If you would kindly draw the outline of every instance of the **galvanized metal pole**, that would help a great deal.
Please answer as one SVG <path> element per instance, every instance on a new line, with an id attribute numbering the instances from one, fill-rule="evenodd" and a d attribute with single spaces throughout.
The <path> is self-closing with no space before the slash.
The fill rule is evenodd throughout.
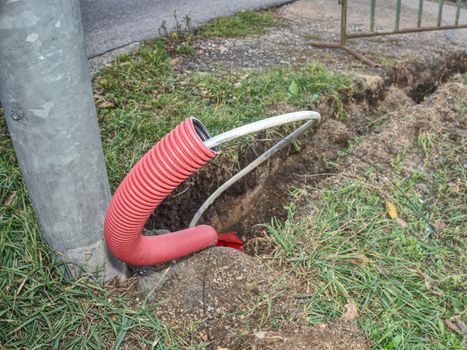
<path id="1" fill-rule="evenodd" d="M 23 177 L 46 240 L 56 253 L 80 265 L 87 271 L 102 270 L 107 280 L 119 273 L 121 265 L 108 256 L 103 239 L 103 219 L 110 197 L 108 181 L 98 127 L 92 89 L 84 43 L 78 0 L 0 0 L 0 98 Z"/>

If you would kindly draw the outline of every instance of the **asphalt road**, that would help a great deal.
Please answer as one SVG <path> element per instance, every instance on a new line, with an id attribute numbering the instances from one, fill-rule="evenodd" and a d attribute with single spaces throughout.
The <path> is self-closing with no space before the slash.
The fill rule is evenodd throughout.
<path id="1" fill-rule="evenodd" d="M 174 12 L 175 10 L 180 23 L 185 16 L 190 16 L 193 27 L 219 16 L 229 15 L 245 9 L 259 9 L 291 2 L 290 0 L 191 0 L 80 0 L 83 25 L 88 57 L 94 57 L 123 46 L 146 39 L 157 37 L 162 23 L 166 21 L 168 28 L 172 29 L 175 25 Z"/>

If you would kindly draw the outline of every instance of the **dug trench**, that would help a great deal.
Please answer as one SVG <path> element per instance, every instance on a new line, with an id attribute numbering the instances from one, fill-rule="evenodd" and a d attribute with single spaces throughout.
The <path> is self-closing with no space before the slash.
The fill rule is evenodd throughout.
<path id="1" fill-rule="evenodd" d="M 309 108 L 321 112 L 323 121 L 297 143 L 284 150 L 241 180 L 220 197 L 202 218 L 202 222 L 214 226 L 219 232 L 236 231 L 245 242 L 245 254 L 224 247 L 212 248 L 176 262 L 139 271 L 138 289 L 149 302 L 161 302 L 158 316 L 179 336 L 181 344 L 188 349 L 197 347 L 239 349 L 280 349 L 285 348 L 302 349 L 368 349 L 371 345 L 355 324 L 344 317 L 327 323 L 310 327 L 298 294 L 302 292 L 303 284 L 282 266 L 276 266 L 269 261 L 274 247 L 263 224 L 269 224 L 273 218 L 283 220 L 288 213 L 284 207 L 290 200 L 291 190 L 308 185 L 317 187 L 333 173 L 341 170 L 337 164 L 343 160 L 352 162 L 347 149 L 358 140 L 378 135 L 388 114 L 424 102 L 427 95 L 435 91 L 437 86 L 457 73 L 465 72 L 467 64 L 465 55 L 453 57 L 437 65 L 422 67 L 418 64 L 408 63 L 386 71 L 384 75 L 355 75 L 355 91 L 345 101 L 347 117 L 341 120 L 335 119 L 335 109 L 329 99 Z M 210 194 L 237 171 L 291 130 L 282 129 L 273 134 L 261 135 L 233 146 L 238 148 L 238 158 L 223 156 L 201 169 L 166 200 L 156 211 L 146 227 L 148 235 L 159 229 L 171 231 L 187 227 L 195 212 Z M 281 106 L 270 113 L 277 114 L 290 111 L 289 106 Z M 435 88 L 424 89 L 432 83 Z"/>
<path id="2" fill-rule="evenodd" d="M 303 175 L 310 174 L 333 173 L 333 165 L 352 140 L 375 132 L 378 123 L 384 115 L 404 104 L 420 103 L 453 74 L 465 72 L 467 61 L 466 54 L 456 53 L 444 59 L 423 64 L 419 62 L 407 62 L 390 69 L 383 70 L 379 75 L 356 75 L 354 79 L 355 91 L 345 100 L 347 116 L 339 120 L 336 116 L 336 108 L 330 98 L 309 109 L 320 111 L 322 118 L 320 125 L 246 176 L 224 193 L 208 210 L 199 222 L 209 224 L 221 232 L 235 231 L 247 243 L 254 238 L 263 236 L 265 231 L 262 225 L 270 223 L 273 218 L 280 220 L 287 214 L 283 206 L 290 201 L 289 194 L 293 188 L 308 185 L 315 186 L 326 177 L 322 176 L 307 180 Z M 254 138 L 242 140 L 223 149 L 227 156 L 222 153 L 214 161 L 202 168 L 158 207 L 146 225 L 148 234 L 162 230 L 179 230 L 187 227 L 196 212 L 209 195 L 237 172 L 290 132 L 291 128 L 282 128 L 271 134 L 256 134 Z M 289 105 L 281 105 L 270 111 L 271 115 L 294 111 Z M 245 252 L 250 252 L 248 243 Z"/>

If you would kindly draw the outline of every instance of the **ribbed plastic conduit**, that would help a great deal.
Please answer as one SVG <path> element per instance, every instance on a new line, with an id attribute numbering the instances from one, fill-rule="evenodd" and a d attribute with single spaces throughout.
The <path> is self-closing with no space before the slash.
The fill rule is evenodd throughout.
<path id="1" fill-rule="evenodd" d="M 119 259 L 128 264 L 137 266 L 158 264 L 190 254 L 217 243 L 217 232 L 211 226 L 203 225 L 171 233 L 155 236 L 145 236 L 141 234 L 147 220 L 158 205 L 180 184 L 217 154 L 217 153 L 204 145 L 203 140 L 195 128 L 197 121 L 193 118 L 189 118 L 178 126 L 155 145 L 151 150 L 147 152 L 126 176 L 113 196 L 108 208 L 104 226 L 105 239 L 110 250 Z M 207 138 L 207 131 L 198 125 L 198 130 Z"/>

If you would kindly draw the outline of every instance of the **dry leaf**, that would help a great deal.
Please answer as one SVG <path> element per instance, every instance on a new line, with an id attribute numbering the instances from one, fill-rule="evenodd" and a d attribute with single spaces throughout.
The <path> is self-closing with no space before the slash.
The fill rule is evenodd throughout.
<path id="1" fill-rule="evenodd" d="M 105 101 L 103 102 L 98 104 L 99 108 L 106 109 L 112 108 L 115 107 L 115 104 L 111 102 L 107 101 Z"/>
<path id="2" fill-rule="evenodd" d="M 437 220 L 434 224 L 434 226 L 437 232 L 439 232 L 443 231 L 446 227 L 447 226 L 445 222 L 441 220 Z"/>
<path id="3" fill-rule="evenodd" d="M 367 265 L 371 263 L 371 261 L 366 255 L 362 254 L 359 254 L 354 257 L 348 260 L 352 263 L 358 265 Z"/>
<path id="4" fill-rule="evenodd" d="M 180 60 L 180 57 L 176 57 L 174 58 L 170 60 L 169 60 L 168 64 L 169 62 L 169 65 L 174 66 L 178 64 Z"/>
<path id="5" fill-rule="evenodd" d="M 402 219 L 399 217 L 398 217 L 395 219 L 398 224 L 402 227 L 404 228 L 408 227 L 408 226 L 407 222 Z"/>
<path id="6" fill-rule="evenodd" d="M 350 302 L 347 302 L 346 307 L 347 311 L 343 314 L 341 318 L 345 320 L 353 320 L 357 318 L 358 316 L 358 311 L 356 305 Z"/>
<path id="7" fill-rule="evenodd" d="M 100 94 L 96 93 L 95 95 L 94 93 L 94 98 L 99 101 L 101 101 L 105 99 L 104 96 L 103 96 Z"/>
<path id="8" fill-rule="evenodd" d="M 396 219 L 398 216 L 397 210 L 395 205 L 391 202 L 387 201 L 386 204 L 387 212 L 390 218 L 392 219 Z"/>
<path id="9" fill-rule="evenodd" d="M 452 330 L 463 336 L 467 336 L 467 327 L 463 321 L 458 317 L 460 316 L 457 316 L 445 321 L 446 326 Z"/>
<path id="10" fill-rule="evenodd" d="M 229 50 L 223 45 L 220 45 L 218 48 L 218 50 L 222 53 L 226 52 L 227 51 Z"/>
<path id="11" fill-rule="evenodd" d="M 4 203 L 6 205 L 12 205 L 14 202 L 16 198 L 17 194 L 16 190 L 15 192 L 14 190 L 9 197 L 8 197 Z"/>
<path id="12" fill-rule="evenodd" d="M 229 350 L 229 348 L 222 347 L 218 347 L 217 350 Z"/>
<path id="13" fill-rule="evenodd" d="M 254 333 L 255 335 L 258 339 L 262 339 L 266 337 L 266 332 L 262 331 L 259 331 Z"/>

